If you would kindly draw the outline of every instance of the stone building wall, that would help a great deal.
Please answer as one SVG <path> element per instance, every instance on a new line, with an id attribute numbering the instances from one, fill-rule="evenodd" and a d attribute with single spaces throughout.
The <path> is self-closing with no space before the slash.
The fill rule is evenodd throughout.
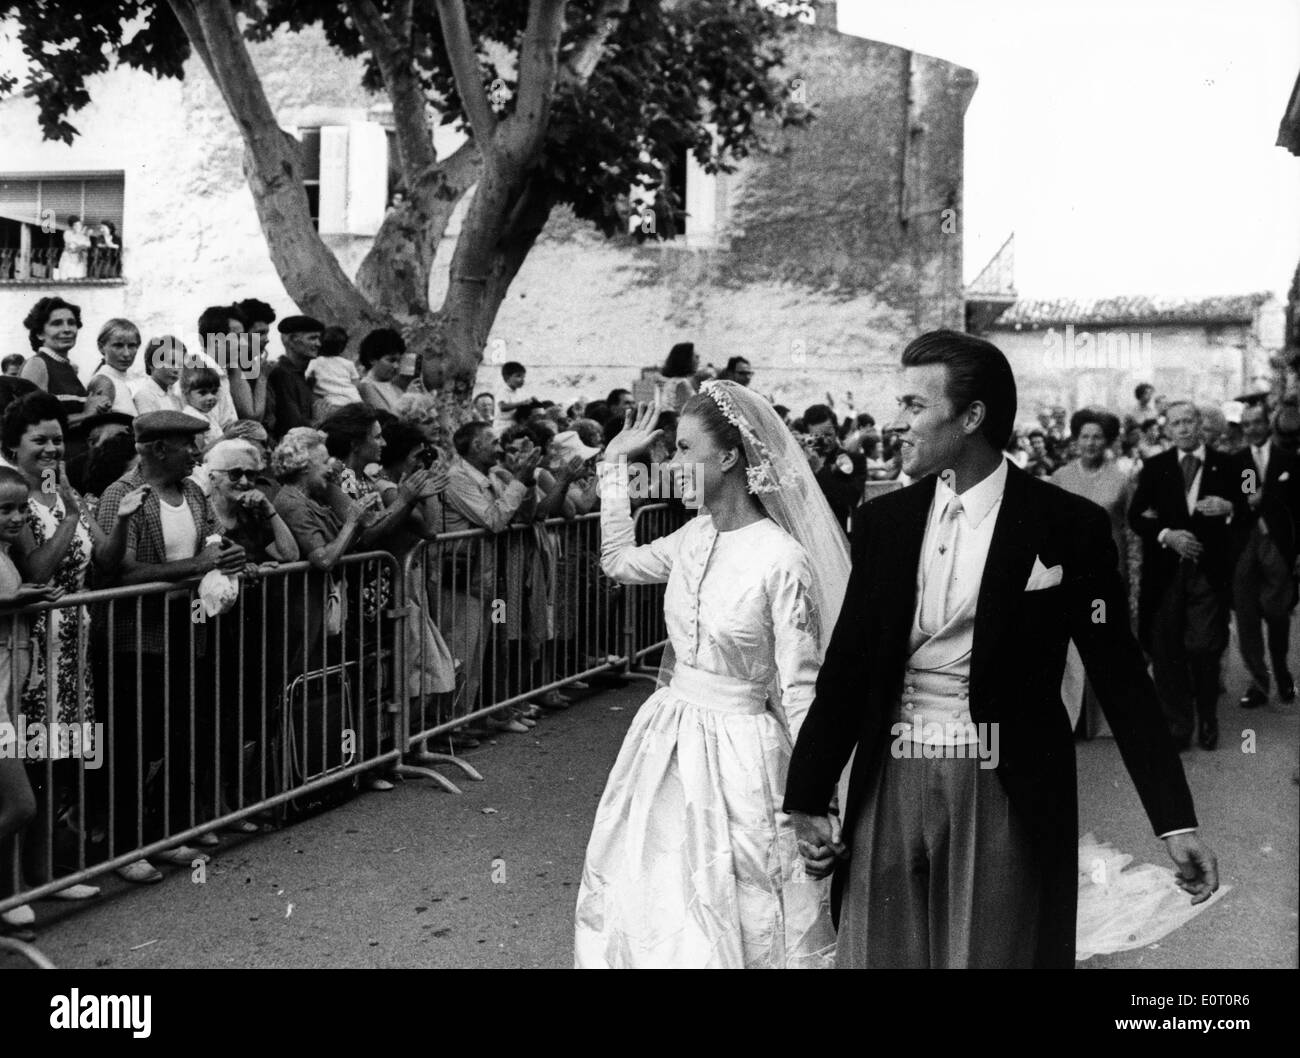
<path id="1" fill-rule="evenodd" d="M 1133 393 L 1139 382 L 1151 382 L 1160 394 L 1219 404 L 1236 396 L 1250 385 L 1249 370 L 1261 346 L 1250 323 L 1149 326 L 1077 327 L 1070 343 L 1063 327 L 1013 330 L 993 328 L 984 336 L 1007 355 L 1017 379 L 1020 421 L 1031 421 L 1039 410 L 1059 404 L 1071 410 L 1087 406 L 1102 406 L 1122 415 L 1135 403 Z M 1086 331 L 1092 337 L 1086 346 L 1079 340 Z"/>
<path id="2" fill-rule="evenodd" d="M 962 325 L 961 199 L 964 113 L 975 87 L 975 75 L 950 63 L 824 29 L 807 28 L 792 49 L 788 76 L 801 78 L 818 119 L 806 130 L 765 129 L 764 146 L 719 183 L 719 245 L 714 250 L 607 239 L 558 210 L 513 285 L 492 333 L 480 378 L 486 386 L 499 371 L 491 360 L 519 359 L 531 366 L 533 390 L 566 399 L 628 384 L 678 340 L 693 339 L 705 360 L 721 366 L 730 355 L 746 355 L 757 367 L 756 387 L 795 407 L 852 390 L 859 408 L 882 413 L 900 345 L 922 328 Z M 124 280 L 112 285 L 58 284 L 60 294 L 83 306 L 86 329 L 75 355 L 87 373 L 97 359 L 93 334 L 109 315 L 127 315 L 148 335 L 172 331 L 189 340 L 199 311 L 207 304 L 258 295 L 284 314 L 294 311 L 270 261 L 241 168 L 242 144 L 215 88 L 195 59 L 184 82 L 161 81 L 118 69 L 91 80 L 92 104 L 73 119 L 83 134 L 70 146 L 42 141 L 30 100 L 0 102 L 0 127 L 6 146 L 0 172 L 122 170 L 125 174 Z M 380 99 L 361 90 L 359 64 L 334 55 L 315 29 L 251 46 L 270 101 L 284 126 L 363 119 Z M 20 318 L 48 286 L 0 285 L 0 350 L 28 351 Z M 346 271 L 353 275 L 369 244 L 368 237 L 328 236 Z M 458 218 L 438 254 L 433 281 L 434 304 L 445 285 Z"/>

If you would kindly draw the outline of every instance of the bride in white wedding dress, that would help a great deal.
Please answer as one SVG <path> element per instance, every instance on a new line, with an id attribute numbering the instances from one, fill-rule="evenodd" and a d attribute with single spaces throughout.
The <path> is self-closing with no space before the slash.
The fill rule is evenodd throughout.
<path id="1" fill-rule="evenodd" d="M 791 434 L 766 402 L 735 383 L 713 381 L 685 405 L 678 425 L 676 465 L 688 467 L 705 509 L 676 533 L 636 547 L 628 498 L 626 460 L 645 452 L 656 437 L 656 407 L 643 407 L 610 442 L 600 474 L 603 569 L 620 583 L 666 583 L 665 615 L 671 646 L 671 679 L 643 704 L 627 734 L 596 813 L 576 908 L 575 960 L 578 967 L 830 967 L 835 945 L 827 883 L 804 875 L 792 826 L 780 809 L 792 743 L 812 700 L 817 672 L 843 596 L 849 569 L 846 541 Z"/>

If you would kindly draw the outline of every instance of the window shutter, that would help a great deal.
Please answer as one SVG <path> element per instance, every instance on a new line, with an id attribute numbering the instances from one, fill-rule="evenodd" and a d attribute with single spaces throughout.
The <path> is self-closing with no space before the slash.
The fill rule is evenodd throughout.
<path id="1" fill-rule="evenodd" d="M 717 237 L 717 212 L 716 208 L 718 184 L 717 175 L 707 173 L 692 152 L 688 151 L 685 158 L 686 168 L 685 190 L 686 230 L 688 244 L 698 246 L 713 246 Z M 712 128 L 715 152 L 718 140 L 716 130 Z"/>
<path id="2" fill-rule="evenodd" d="M 72 180 L 56 180 L 42 179 L 40 183 L 40 210 L 43 215 L 52 210 L 54 221 L 58 228 L 65 229 L 70 226 L 71 218 L 75 216 L 85 220 L 84 207 L 84 181 L 80 179 Z"/>
<path id="3" fill-rule="evenodd" d="M 124 181 L 122 176 L 93 177 L 85 179 L 85 202 L 86 220 L 88 224 L 97 224 L 105 220 L 110 221 L 121 237 L 123 223 L 124 201 Z"/>
<path id="4" fill-rule="evenodd" d="M 27 179 L 0 179 L 0 218 L 15 221 L 36 224 L 40 222 L 38 206 L 38 181 Z"/>
<path id="5" fill-rule="evenodd" d="M 383 222 L 388 198 L 388 137 L 384 126 L 374 122 L 358 122 L 348 125 L 347 212 L 347 231 L 352 235 L 375 236 Z"/>
<path id="6" fill-rule="evenodd" d="M 320 197 L 319 230 L 321 234 L 347 234 L 347 222 L 348 174 L 348 144 L 349 130 L 347 126 L 323 126 L 320 131 Z"/>

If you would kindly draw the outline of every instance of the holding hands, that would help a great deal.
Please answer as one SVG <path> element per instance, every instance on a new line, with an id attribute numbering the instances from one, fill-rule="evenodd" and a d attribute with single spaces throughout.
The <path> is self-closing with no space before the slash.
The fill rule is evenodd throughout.
<path id="1" fill-rule="evenodd" d="M 847 850 L 829 816 L 813 816 L 793 811 L 790 816 L 795 827 L 798 840 L 798 850 L 803 860 L 807 874 L 814 879 L 826 878 L 834 869 L 836 861 L 847 858 Z"/>

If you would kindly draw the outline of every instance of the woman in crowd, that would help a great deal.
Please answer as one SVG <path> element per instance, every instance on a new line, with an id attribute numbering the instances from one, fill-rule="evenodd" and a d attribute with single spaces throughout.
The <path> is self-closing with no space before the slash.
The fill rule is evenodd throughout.
<path id="1" fill-rule="evenodd" d="M 29 486 L 23 475 L 10 467 L 0 467 L 0 899 L 13 894 L 19 875 L 17 856 L 18 834 L 36 817 L 36 803 L 23 763 L 17 751 L 16 719 L 22 712 L 21 698 L 31 661 L 30 619 L 19 612 L 33 603 L 57 601 L 62 592 L 54 586 L 25 583 L 9 552 L 26 527 Z M 0 913 L 0 924 L 26 941 L 35 937 L 25 931 L 35 920 L 35 914 L 27 904 Z"/>
<path id="2" fill-rule="evenodd" d="M 701 362 L 692 342 L 682 342 L 674 345 L 668 354 L 660 373 L 659 387 L 661 391 L 659 405 L 662 409 L 678 412 L 689 398 L 695 395 L 698 387 L 695 378 Z"/>
<path id="3" fill-rule="evenodd" d="M 97 343 L 102 359 L 101 363 L 92 375 L 91 382 L 101 379 L 107 380 L 106 393 L 111 401 L 111 410 L 133 416 L 138 414 L 133 394 L 137 379 L 127 374 L 134 364 L 141 345 L 140 331 L 132 322 L 123 318 L 113 318 L 106 322 L 98 334 Z"/>
<path id="4" fill-rule="evenodd" d="M 39 391 L 11 403 L 0 422 L 0 439 L 6 458 L 28 482 L 27 525 L 18 542 L 15 553 L 30 582 L 53 585 L 69 595 L 85 590 L 92 561 L 98 571 L 112 573 L 125 553 L 128 520 L 143 499 L 143 489 L 137 489 L 124 498 L 111 533 L 105 533 L 84 508 L 83 501 L 67 482 L 64 466 L 64 413 L 56 397 Z M 31 621 L 33 657 L 21 704 L 28 722 L 86 723 L 94 720 L 93 687 L 88 655 L 90 623 L 85 607 L 45 610 Z M 25 854 L 29 877 L 42 878 L 49 872 L 49 851 L 43 843 L 44 829 L 33 829 Z M 45 789 L 47 769 L 37 762 L 31 769 L 32 782 L 42 803 L 48 798 L 62 811 L 59 794 L 75 797 L 75 790 L 65 786 L 58 793 Z M 94 895 L 93 887 L 75 886 L 63 891 L 65 898 L 76 899 Z M 63 787 L 61 769 L 54 772 L 55 783 Z"/>
<path id="5" fill-rule="evenodd" d="M 81 382 L 69 356 L 82 326 L 80 308 L 58 297 L 45 297 L 40 299 L 24 319 L 23 324 L 28 331 L 30 344 L 35 353 L 23 366 L 22 376 L 59 400 L 68 426 L 75 426 L 83 419 L 110 409 L 110 401 L 101 395 L 88 401 L 86 388 Z"/>
<path id="6" fill-rule="evenodd" d="M 237 779 L 244 745 L 257 741 L 262 765 L 255 773 L 261 778 L 255 797 L 270 787 L 273 774 L 269 740 L 279 731 L 278 692 L 287 683 L 281 626 L 287 604 L 283 578 L 260 579 L 245 576 L 237 607 L 220 619 L 218 667 L 226 681 L 221 698 L 220 730 L 222 765 L 227 802 L 219 814 L 244 805 Z M 205 454 L 204 463 L 216 528 L 227 539 L 243 547 L 249 563 L 260 570 L 299 560 L 299 548 L 293 534 L 267 495 L 256 486 L 264 466 L 262 451 L 248 440 L 220 440 Z M 236 832 L 254 832 L 257 826 L 246 821 L 231 825 Z M 231 686 L 227 673 L 240 672 L 241 686 Z"/>
<path id="7" fill-rule="evenodd" d="M 363 338 L 359 347 L 358 358 L 364 374 L 357 387 L 363 401 L 373 409 L 397 415 L 403 392 L 396 382 L 402 366 L 402 358 L 406 350 L 405 341 L 397 330 L 381 328 L 372 331 Z"/>
<path id="8" fill-rule="evenodd" d="M 1127 512 L 1134 484 L 1107 456 L 1107 451 L 1119 435 L 1120 423 L 1117 417 L 1105 411 L 1085 409 L 1075 412 L 1070 421 L 1070 435 L 1079 452 L 1078 458 L 1056 471 L 1050 481 L 1070 492 L 1090 500 L 1104 510 L 1110 520 L 1112 535 L 1117 551 L 1119 572 L 1126 585 L 1129 581 Z M 1083 701 L 1083 732 L 1088 736 L 1105 732 L 1104 718 L 1098 702 L 1090 688 L 1083 692 L 1082 662 L 1071 645 L 1066 678 L 1073 674 L 1072 695 L 1075 704 Z"/>
<path id="9" fill-rule="evenodd" d="M 550 517 L 574 518 L 575 510 L 568 497 L 570 486 L 582 468 L 583 458 L 574 452 L 557 462 L 550 451 L 552 434 L 542 423 L 510 427 L 500 439 L 508 455 L 525 458 L 538 448 L 542 453 L 542 463 L 537 470 L 535 487 L 537 495 L 529 533 L 511 532 L 497 538 L 506 547 L 505 562 L 497 567 L 504 572 L 505 629 L 511 652 L 519 655 L 507 659 L 507 676 L 514 675 L 517 682 L 530 681 L 533 664 L 540 665 L 540 682 L 543 686 L 554 679 L 555 660 L 553 642 L 556 637 L 556 604 L 560 545 L 558 533 L 543 524 Z M 566 709 L 571 700 L 554 688 L 538 697 L 538 705 L 526 707 L 506 723 L 527 726 L 537 720 L 541 708 Z M 523 688 L 507 685 L 504 689 L 507 695 L 517 694 Z"/>
<path id="10" fill-rule="evenodd" d="M 413 731 L 425 729 L 443 720 L 442 712 L 455 688 L 455 666 L 451 653 L 432 619 L 431 591 L 436 591 L 420 562 L 404 562 L 412 550 L 438 533 L 442 522 L 441 495 L 448 483 L 448 469 L 436 450 L 429 446 L 419 426 L 392 418 L 382 426 L 382 469 L 374 482 L 386 505 L 397 503 L 400 485 L 428 466 L 428 483 L 406 520 L 397 526 L 384 544 L 407 570 L 405 584 L 409 610 L 405 624 L 406 692 L 413 705 Z"/>
<path id="11" fill-rule="evenodd" d="M 372 524 L 383 499 L 374 489 L 355 502 L 338 487 L 339 464 L 330 458 L 324 433 L 304 426 L 290 429 L 272 454 L 272 473 L 282 482 L 273 504 L 293 534 L 301 554 L 314 569 L 331 577 L 307 576 L 301 602 L 290 607 L 294 623 L 301 612 L 303 624 L 289 631 L 292 672 L 303 672 L 323 668 L 326 659 L 321 640 L 322 630 L 334 634 L 346 620 L 364 626 L 357 607 L 345 604 L 331 572 L 348 553 L 356 549 L 365 529 Z M 362 753 L 372 750 L 376 739 L 375 728 L 379 718 L 361 720 Z M 370 789 L 392 789 L 392 784 L 380 777 L 369 780 Z M 356 645 L 347 648 L 347 657 L 358 657 Z M 359 627 L 352 633 L 356 638 L 365 633 Z M 340 611 L 332 617 L 331 613 L 336 605 Z"/>

